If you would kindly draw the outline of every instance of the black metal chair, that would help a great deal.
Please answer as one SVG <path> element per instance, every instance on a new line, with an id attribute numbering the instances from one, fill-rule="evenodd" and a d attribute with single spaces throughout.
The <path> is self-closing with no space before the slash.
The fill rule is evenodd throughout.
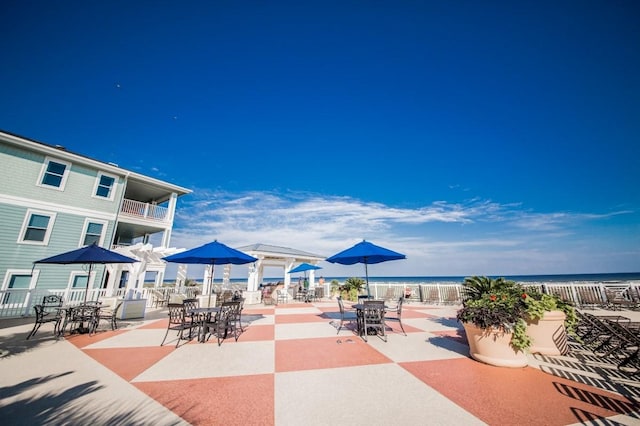
<path id="1" fill-rule="evenodd" d="M 364 307 L 362 311 L 362 323 L 363 327 L 362 332 L 362 337 L 365 342 L 367 342 L 367 335 L 370 333 L 379 336 L 386 342 L 387 340 L 385 329 L 386 328 L 385 321 L 385 310 L 383 301 L 373 300 L 364 300 Z"/>
<path id="2" fill-rule="evenodd" d="M 68 322 L 70 323 L 71 333 L 78 333 L 83 334 L 88 333 L 90 334 L 94 332 L 98 325 L 100 305 L 95 303 L 86 304 L 75 306 L 67 310 L 68 320 L 65 317 L 65 327 Z"/>
<path id="3" fill-rule="evenodd" d="M 313 301 L 318 301 L 322 299 L 324 295 L 324 288 L 322 287 L 315 287 L 314 290 L 313 297 Z"/>
<path id="4" fill-rule="evenodd" d="M 34 326 L 30 333 L 26 337 L 27 340 L 34 336 L 42 324 L 47 323 L 54 323 L 54 335 L 57 336 L 60 334 L 60 329 L 64 311 L 62 308 L 63 300 L 61 296 L 53 295 L 43 296 L 42 303 L 34 306 L 35 313 L 36 317 Z"/>
<path id="5" fill-rule="evenodd" d="M 276 292 L 277 297 L 276 300 L 276 305 L 282 302 L 286 304 L 288 300 L 288 294 L 285 290 L 281 289 L 277 289 Z"/>
<path id="6" fill-rule="evenodd" d="M 152 290 L 151 294 L 152 296 L 152 306 L 155 307 L 159 307 L 157 306 L 163 307 L 169 302 L 169 298 L 168 296 L 164 294 L 164 292 L 157 290 Z"/>
<path id="7" fill-rule="evenodd" d="M 100 321 L 103 320 L 109 321 L 110 327 L 111 325 L 111 330 L 115 330 L 118 328 L 117 323 L 117 317 L 120 310 L 123 304 L 123 300 L 119 300 L 114 308 L 100 307 L 98 311 L 98 317 L 97 319 L 96 330 L 99 325 Z"/>
<path id="8" fill-rule="evenodd" d="M 232 301 L 230 302 L 223 302 L 219 310 L 211 321 L 206 322 L 206 327 L 209 331 L 209 338 L 214 334 L 216 335 L 218 346 L 231 334 L 233 335 L 236 342 L 238 340 L 240 327 L 238 325 L 240 313 L 240 301 Z"/>
<path id="9" fill-rule="evenodd" d="M 397 302 L 397 305 L 395 311 L 395 316 L 385 316 L 385 321 L 397 321 L 399 324 L 402 331 L 405 336 L 407 335 L 403 327 L 402 320 L 401 321 L 403 302 L 404 298 L 400 297 Z"/>
<path id="10" fill-rule="evenodd" d="M 357 317 L 355 312 L 346 312 L 343 301 L 341 296 L 337 296 L 338 303 L 340 312 L 340 323 L 338 327 L 337 333 L 338 335 L 345 322 L 352 324 L 355 320 L 357 323 Z"/>
<path id="11" fill-rule="evenodd" d="M 187 340 L 191 339 L 193 328 L 197 327 L 188 316 L 186 308 L 183 303 L 169 303 L 168 305 L 169 313 L 168 311 L 169 320 L 166 333 L 160 346 L 163 346 L 170 331 L 177 331 L 178 333 L 176 345 L 176 349 L 179 345 L 181 340 Z M 184 337 L 185 330 L 189 330 L 189 334 L 187 338 Z"/>

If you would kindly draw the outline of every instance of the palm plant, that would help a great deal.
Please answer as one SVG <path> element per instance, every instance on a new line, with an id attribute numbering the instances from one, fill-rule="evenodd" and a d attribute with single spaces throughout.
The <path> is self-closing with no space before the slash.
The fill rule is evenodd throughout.
<path id="1" fill-rule="evenodd" d="M 344 284 L 340 286 L 341 293 L 346 294 L 348 299 L 352 301 L 357 300 L 358 295 L 363 287 L 365 286 L 365 281 L 361 278 L 351 277 L 346 279 Z"/>
<path id="2" fill-rule="evenodd" d="M 508 281 L 501 277 L 495 279 L 484 276 L 474 276 L 470 277 L 465 277 L 463 285 L 462 294 L 463 304 L 470 300 L 479 300 L 484 294 L 501 292 L 507 288 L 512 287 L 514 283 L 510 281 Z"/>

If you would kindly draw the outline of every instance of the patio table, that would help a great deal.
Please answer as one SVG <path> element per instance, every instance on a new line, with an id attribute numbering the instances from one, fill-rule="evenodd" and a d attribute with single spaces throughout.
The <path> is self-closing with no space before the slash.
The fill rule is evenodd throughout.
<path id="1" fill-rule="evenodd" d="M 206 335 L 206 325 L 207 321 L 210 321 L 211 315 L 212 313 L 216 313 L 220 311 L 220 307 L 201 307 L 197 308 L 188 309 L 187 313 L 192 316 L 197 318 L 199 324 L 198 329 L 198 339 L 200 343 L 204 343 Z"/>
<path id="2" fill-rule="evenodd" d="M 356 310 L 358 336 L 362 336 L 365 332 L 364 327 L 364 323 L 363 319 L 365 304 L 363 303 L 359 303 L 352 305 L 352 308 Z M 383 304 L 385 311 L 389 308 L 386 304 L 384 306 Z"/>
<path id="3" fill-rule="evenodd" d="M 65 318 L 62 326 L 59 331 L 59 335 L 63 335 L 68 323 L 78 323 L 78 327 L 69 331 L 72 333 L 84 334 L 92 332 L 92 328 L 96 322 L 101 304 L 95 303 L 87 303 L 89 304 L 84 304 L 69 306 L 65 306 L 57 308 L 64 311 Z M 88 327 L 83 327 L 86 321 Z"/>

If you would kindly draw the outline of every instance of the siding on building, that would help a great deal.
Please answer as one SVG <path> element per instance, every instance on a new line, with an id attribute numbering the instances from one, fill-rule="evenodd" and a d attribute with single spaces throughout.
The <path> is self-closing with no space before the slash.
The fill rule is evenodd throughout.
<path id="1" fill-rule="evenodd" d="M 0 290 L 6 289 L 10 272 L 24 274 L 36 271 L 32 284 L 37 280 L 38 288 L 60 289 L 67 288 L 74 274 L 87 275 L 82 265 L 47 265 L 39 264 L 34 268 L 33 261 L 82 247 L 87 219 L 104 224 L 101 247 L 109 247 L 113 240 L 118 223 L 120 205 L 125 195 L 126 179 L 132 172 L 47 145 L 0 131 L 0 230 Z M 29 210 L 56 214 L 47 244 L 30 244 L 21 242 L 23 226 Z M 43 168 L 48 159 L 70 165 L 63 190 L 40 185 Z M 97 181 L 101 173 L 113 177 L 115 181 L 110 199 L 95 196 Z M 167 193 L 176 192 L 180 196 L 191 191 L 140 175 L 136 175 L 137 179 L 151 181 L 150 188 L 160 188 Z M 94 288 L 101 282 L 105 272 L 105 266 L 95 265 Z"/>

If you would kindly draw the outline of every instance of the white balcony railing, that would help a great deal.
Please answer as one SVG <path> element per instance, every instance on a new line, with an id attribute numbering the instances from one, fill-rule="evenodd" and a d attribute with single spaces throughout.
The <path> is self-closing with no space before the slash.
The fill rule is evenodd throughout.
<path id="1" fill-rule="evenodd" d="M 168 208 L 160 206 L 128 199 L 124 199 L 121 210 L 121 214 L 127 216 L 147 219 L 160 222 L 168 222 Z"/>

